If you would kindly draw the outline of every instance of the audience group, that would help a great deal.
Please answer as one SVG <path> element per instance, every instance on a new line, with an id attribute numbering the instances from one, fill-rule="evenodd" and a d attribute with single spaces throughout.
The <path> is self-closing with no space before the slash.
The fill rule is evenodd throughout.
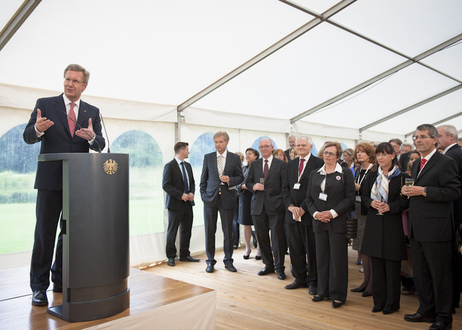
<path id="1" fill-rule="evenodd" d="M 461 236 L 462 210 L 461 184 L 462 164 L 462 139 L 458 138 L 457 129 L 450 125 L 435 127 L 426 123 L 417 127 L 412 139 L 414 144 L 406 144 L 397 139 L 375 144 L 363 142 L 344 150 L 338 142 L 328 141 L 321 147 L 317 156 L 312 154 L 313 142 L 309 136 L 289 136 L 289 150 L 275 149 L 271 140 L 266 137 L 259 142 L 259 150 L 248 148 L 242 158 L 226 149 L 230 138 L 226 132 L 217 132 L 214 136 L 216 151 L 205 155 L 200 182 L 200 192 L 204 207 L 204 225 L 206 233 L 207 273 L 214 272 L 215 239 L 218 211 L 220 215 L 225 255 L 223 262 L 226 269 L 235 273 L 232 255 L 238 244 L 239 224 L 243 226 L 245 248 L 244 259 L 250 259 L 252 245 L 257 248 L 255 259 L 261 259 L 264 266 L 257 275 L 264 276 L 275 272 L 280 280 L 286 279 L 284 263 L 285 255 L 289 254 L 294 282 L 284 287 L 289 290 L 307 287 L 313 302 L 331 301 L 333 309 L 341 307 L 346 302 L 348 287 L 348 258 L 347 219 L 357 219 L 357 231 L 351 247 L 359 253 L 355 264 L 362 265 L 364 281 L 350 291 L 373 297 L 372 313 L 392 314 L 400 309 L 400 295 L 417 293 L 420 305 L 415 313 L 403 316 L 407 322 L 432 322 L 430 329 L 451 329 L 452 315 L 459 306 L 462 277 Z M 190 208 L 193 203 L 190 189 L 184 189 L 180 181 L 195 183 L 191 173 L 178 165 L 178 193 L 174 197 L 181 200 Z M 169 238 L 167 248 L 169 265 L 173 265 L 176 251 L 172 246 L 173 234 Z M 186 145 L 177 146 L 175 150 L 180 156 L 175 165 L 184 160 Z M 189 256 L 188 249 L 182 249 L 181 261 L 199 261 Z"/>

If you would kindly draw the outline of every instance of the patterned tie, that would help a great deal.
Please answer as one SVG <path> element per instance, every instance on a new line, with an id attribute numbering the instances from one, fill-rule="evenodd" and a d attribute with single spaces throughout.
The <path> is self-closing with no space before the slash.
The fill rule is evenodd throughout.
<path id="1" fill-rule="evenodd" d="M 68 123 L 70 131 L 71 137 L 73 137 L 75 131 L 76 123 L 75 125 L 76 120 L 76 116 L 74 110 L 75 103 L 73 101 L 71 104 L 71 107 L 68 114 L 70 118 L 68 118 Z"/>
<path id="2" fill-rule="evenodd" d="M 265 182 L 268 174 L 269 169 L 268 164 L 268 160 L 265 160 L 264 171 L 264 180 Z"/>
<path id="3" fill-rule="evenodd" d="M 300 162 L 298 172 L 299 179 L 301 176 L 303 171 L 304 165 L 305 158 L 304 160 L 304 158 L 300 158 Z"/>
<path id="4" fill-rule="evenodd" d="M 184 193 L 187 194 L 189 193 L 188 182 L 186 174 L 186 169 L 184 163 L 184 162 L 179 163 L 181 164 L 182 168 L 184 184 Z"/>
<path id="5" fill-rule="evenodd" d="M 422 171 L 422 169 L 427 161 L 425 158 L 422 158 L 421 161 L 420 168 Z"/>
<path id="6" fill-rule="evenodd" d="M 224 157 L 223 155 L 219 155 L 218 158 L 218 163 L 217 161 L 218 169 L 219 177 L 223 176 L 224 168 Z"/>

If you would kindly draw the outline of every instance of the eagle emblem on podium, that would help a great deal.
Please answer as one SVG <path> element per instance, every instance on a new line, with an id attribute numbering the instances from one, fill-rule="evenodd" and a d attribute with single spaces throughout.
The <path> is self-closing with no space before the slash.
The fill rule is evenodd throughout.
<path id="1" fill-rule="evenodd" d="M 106 174 L 111 175 L 117 172 L 118 168 L 118 164 L 112 159 L 108 159 L 103 165 L 103 169 Z"/>

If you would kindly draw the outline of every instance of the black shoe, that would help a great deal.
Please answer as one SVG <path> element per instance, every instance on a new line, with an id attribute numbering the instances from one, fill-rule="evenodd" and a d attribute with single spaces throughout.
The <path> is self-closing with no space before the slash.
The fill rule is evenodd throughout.
<path id="1" fill-rule="evenodd" d="M 285 289 L 291 290 L 301 288 L 306 288 L 307 286 L 307 284 L 306 283 L 295 280 L 293 283 L 285 286 Z"/>
<path id="2" fill-rule="evenodd" d="M 372 293 L 367 291 L 365 291 L 362 293 L 362 297 L 367 297 L 372 295 Z"/>
<path id="3" fill-rule="evenodd" d="M 312 285 L 309 286 L 309 294 L 312 295 L 316 295 L 317 293 L 317 286 L 312 284 Z"/>
<path id="4" fill-rule="evenodd" d="M 261 260 L 263 258 L 260 256 L 255 256 L 256 261 L 257 260 Z"/>
<path id="5" fill-rule="evenodd" d="M 418 313 L 414 313 L 416 314 L 405 314 L 404 319 L 405 320 L 411 322 L 426 322 L 431 323 L 435 322 L 436 317 L 432 315 L 422 315 Z"/>
<path id="6" fill-rule="evenodd" d="M 211 263 L 207 263 L 206 272 L 209 273 L 213 273 L 214 271 L 214 265 Z"/>
<path id="7" fill-rule="evenodd" d="M 385 315 L 391 314 L 397 311 L 398 311 L 398 309 L 392 308 L 384 308 L 382 313 Z"/>
<path id="8" fill-rule="evenodd" d="M 274 268 L 268 267 L 268 266 L 264 268 L 257 274 L 260 276 L 266 275 L 272 273 L 274 273 Z"/>
<path id="9" fill-rule="evenodd" d="M 225 268 L 229 270 L 231 272 L 237 272 L 237 270 L 234 266 L 232 262 L 228 262 L 226 263 L 225 264 Z"/>
<path id="10" fill-rule="evenodd" d="M 250 251 L 248 255 L 243 255 L 243 259 L 247 259 L 246 260 L 250 258 L 250 253 L 251 253 Z"/>
<path id="11" fill-rule="evenodd" d="M 439 321 L 434 323 L 429 327 L 429 330 L 448 330 L 452 329 L 452 324 L 446 324 L 443 322 Z"/>
<path id="12" fill-rule="evenodd" d="M 62 288 L 62 284 L 58 283 L 54 283 L 53 288 L 52 292 L 53 290 L 53 292 L 62 293 L 63 289 Z"/>
<path id="13" fill-rule="evenodd" d="M 180 260 L 181 261 L 194 262 L 198 262 L 201 260 L 197 258 L 195 258 L 193 257 L 189 255 L 189 256 L 184 257 L 180 257 L 179 261 Z"/>
<path id="14" fill-rule="evenodd" d="M 360 287 L 352 289 L 349 291 L 354 292 L 364 292 L 365 290 L 365 288 L 361 288 Z"/>
<path id="15" fill-rule="evenodd" d="M 278 269 L 277 271 L 278 279 L 283 280 L 287 279 L 286 278 L 286 277 L 285 273 L 283 269 Z"/>
<path id="16" fill-rule="evenodd" d="M 314 302 L 319 302 L 324 300 L 326 299 L 328 299 L 317 295 L 313 297 L 312 300 Z"/>
<path id="17" fill-rule="evenodd" d="M 343 304 L 343 302 L 333 300 L 332 303 L 332 307 L 334 308 L 338 308 L 342 306 Z"/>
<path id="18" fill-rule="evenodd" d="M 168 258 L 168 266 L 175 266 L 175 258 Z"/>
<path id="19" fill-rule="evenodd" d="M 372 310 L 372 313 L 376 313 L 381 311 L 384 309 L 374 306 Z"/>
<path id="20" fill-rule="evenodd" d="M 48 304 L 46 290 L 38 290 L 33 292 L 32 301 L 32 305 L 37 306 L 47 306 Z"/>

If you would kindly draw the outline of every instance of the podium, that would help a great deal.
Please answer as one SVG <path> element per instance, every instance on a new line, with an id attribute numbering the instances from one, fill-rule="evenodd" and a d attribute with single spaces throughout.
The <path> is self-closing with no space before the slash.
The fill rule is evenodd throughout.
<path id="1" fill-rule="evenodd" d="M 129 193 L 128 178 L 128 154 L 90 153 L 55 153 L 38 155 L 38 161 L 61 161 L 63 166 L 63 237 L 63 305 L 49 307 L 47 311 L 51 314 L 67 321 L 88 321 L 107 317 L 120 313 L 129 307 L 129 290 L 127 283 L 129 272 L 129 251 L 128 198 Z"/>

